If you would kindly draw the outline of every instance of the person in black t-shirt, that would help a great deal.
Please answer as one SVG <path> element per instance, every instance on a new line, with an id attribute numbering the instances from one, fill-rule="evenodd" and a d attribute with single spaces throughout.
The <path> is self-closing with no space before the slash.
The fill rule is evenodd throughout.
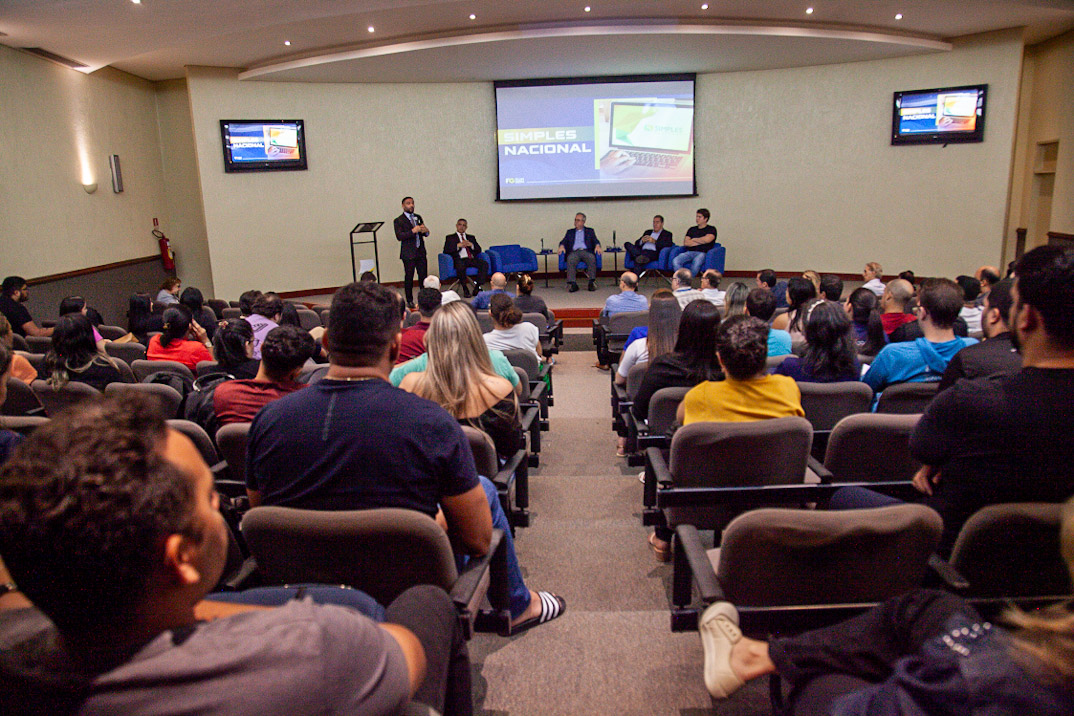
<path id="1" fill-rule="evenodd" d="M 709 225 L 711 214 L 707 208 L 699 208 L 696 213 L 696 226 L 689 228 L 686 233 L 684 243 L 687 250 L 674 258 L 672 264 L 675 270 L 689 268 L 693 276 L 701 275 L 707 252 L 716 245 L 717 232 L 714 226 Z"/>
<path id="2" fill-rule="evenodd" d="M 1021 369 L 1022 360 L 1013 343 L 1007 321 L 1011 303 L 1011 290 L 1013 283 L 1009 278 L 996 283 L 985 297 L 981 321 L 985 341 L 962 350 L 953 357 L 943 375 L 938 390 L 942 391 L 952 386 L 959 378 L 975 378 L 1001 373 L 1010 374 Z"/>
<path id="3" fill-rule="evenodd" d="M 962 525 L 976 511 L 990 504 L 1029 501 L 1059 502 L 1074 495 L 1074 283 L 1074 252 L 1047 245 L 1027 253 L 1016 266 L 1008 323 L 1013 344 L 1021 350 L 1023 368 L 1017 373 L 960 381 L 933 399 L 911 437 L 911 454 L 925 466 L 914 477 L 915 486 L 927 496 L 926 503 L 938 510 L 944 520 L 944 532 L 939 549 L 942 555 L 949 552 Z"/>
<path id="4" fill-rule="evenodd" d="M 18 275 L 5 278 L 0 289 L 0 311 L 8 320 L 14 332 L 21 336 L 52 336 L 53 328 L 41 328 L 34 322 L 28 310 L 22 304 L 28 300 L 29 294 L 26 280 Z"/>

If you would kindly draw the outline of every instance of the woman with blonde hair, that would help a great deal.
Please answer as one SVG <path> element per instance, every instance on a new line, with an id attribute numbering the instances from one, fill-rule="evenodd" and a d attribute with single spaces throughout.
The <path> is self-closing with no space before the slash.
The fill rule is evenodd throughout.
<path id="1" fill-rule="evenodd" d="M 747 285 L 741 282 L 733 282 L 725 294 L 724 319 L 739 315 L 746 315 L 746 301 L 750 290 Z"/>
<path id="2" fill-rule="evenodd" d="M 442 305 L 433 315 L 425 335 L 428 360 L 426 370 L 407 374 L 400 384 L 400 388 L 437 403 L 462 424 L 480 428 L 491 437 L 501 458 L 510 455 L 521 447 L 523 438 L 516 394 L 511 383 L 495 372 L 473 310 L 463 301 Z M 492 509 L 493 527 L 503 530 L 507 556 L 507 574 L 513 634 L 547 622 L 560 616 L 565 610 L 565 601 L 554 593 L 531 591 L 524 582 L 514 549 L 510 526 L 502 510 L 498 509 L 496 488 L 486 476 L 479 476 Z"/>
<path id="3" fill-rule="evenodd" d="M 522 443 L 521 422 L 516 394 L 511 383 L 496 373 L 492 365 L 489 352 L 472 309 L 463 302 L 452 302 L 439 308 L 433 315 L 425 337 L 428 361 L 425 371 L 406 374 L 400 384 L 401 388 L 439 404 L 461 423 L 481 429 L 490 435 L 500 456 L 504 458 L 514 454 Z"/>

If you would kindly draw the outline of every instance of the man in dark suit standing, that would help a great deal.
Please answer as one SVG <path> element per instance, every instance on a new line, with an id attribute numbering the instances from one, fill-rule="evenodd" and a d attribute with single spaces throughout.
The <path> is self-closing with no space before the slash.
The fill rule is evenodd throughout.
<path id="1" fill-rule="evenodd" d="M 577 213 L 574 220 L 574 228 L 567 231 L 560 244 L 559 253 L 567 255 L 565 259 L 569 292 L 577 292 L 579 288 L 576 282 L 577 264 L 582 261 L 586 263 L 588 278 L 589 276 L 588 291 L 596 291 L 595 281 L 597 269 L 596 264 L 596 254 L 601 253 L 601 246 L 593 229 L 585 226 L 586 216 L 582 213 Z"/>
<path id="2" fill-rule="evenodd" d="M 484 259 L 478 258 L 482 250 L 474 236 L 466 233 L 468 222 L 461 217 L 456 224 L 457 233 L 446 235 L 443 252 L 451 257 L 455 271 L 462 288 L 462 296 L 467 297 L 477 294 L 488 278 L 489 272 L 489 265 Z M 468 287 L 468 279 L 466 269 L 473 266 L 478 272 L 476 280 L 473 285 L 472 292 Z"/>
<path id="3" fill-rule="evenodd" d="M 424 224 L 422 217 L 414 212 L 415 203 L 413 197 L 403 197 L 402 203 L 403 213 L 394 220 L 395 235 L 400 242 L 400 257 L 404 266 L 404 292 L 408 308 L 414 308 L 412 289 L 415 270 L 417 270 L 419 283 L 423 281 L 427 275 L 427 259 L 424 239 L 430 232 Z"/>
<path id="4" fill-rule="evenodd" d="M 673 245 L 673 236 L 671 232 L 663 228 L 664 222 L 663 216 L 657 214 L 653 219 L 653 228 L 645 230 L 640 238 L 635 242 L 624 242 L 624 249 L 631 257 L 635 264 L 639 267 L 658 260 L 662 249 Z"/>

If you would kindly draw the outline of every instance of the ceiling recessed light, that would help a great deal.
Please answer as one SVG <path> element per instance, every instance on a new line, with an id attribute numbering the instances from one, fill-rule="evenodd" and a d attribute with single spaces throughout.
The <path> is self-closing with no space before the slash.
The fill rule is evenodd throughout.
<path id="1" fill-rule="evenodd" d="M 813 14 L 815 8 L 809 7 L 805 10 L 806 14 Z"/>
<path id="2" fill-rule="evenodd" d="M 585 6 L 584 11 L 588 13 L 589 12 L 591 12 L 591 7 L 589 6 Z"/>
<path id="3" fill-rule="evenodd" d="M 476 19 L 476 15 L 474 14 L 470 14 L 469 17 L 470 20 L 474 20 Z"/>
<path id="4" fill-rule="evenodd" d="M 134 4 L 141 4 L 141 0 L 132 0 L 130 1 Z"/>
<path id="5" fill-rule="evenodd" d="M 895 20 L 901 20 L 903 17 L 902 13 L 897 13 L 895 16 Z"/>
<path id="6" fill-rule="evenodd" d="M 706 4 L 702 4 L 701 7 L 702 10 L 706 10 L 710 7 L 709 6 L 706 2 Z"/>
<path id="7" fill-rule="evenodd" d="M 370 26 L 366 29 L 369 33 L 373 33 L 375 30 L 374 26 Z"/>
<path id="8" fill-rule="evenodd" d="M 290 46 L 291 44 L 291 42 L 289 41 L 284 41 L 283 45 L 284 44 L 286 46 Z"/>

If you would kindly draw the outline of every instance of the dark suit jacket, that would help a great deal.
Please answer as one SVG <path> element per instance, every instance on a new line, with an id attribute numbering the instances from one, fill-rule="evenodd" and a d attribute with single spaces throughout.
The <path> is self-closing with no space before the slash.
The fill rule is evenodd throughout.
<path id="1" fill-rule="evenodd" d="M 656 242 L 656 251 L 659 253 L 662 249 L 673 246 L 673 233 L 665 229 L 661 231 L 660 236 Z M 644 231 L 643 236 L 650 236 L 652 232 L 651 228 Z M 637 243 L 640 249 L 641 244 L 646 243 L 641 238 Z"/>
<path id="2" fill-rule="evenodd" d="M 400 259 L 407 260 L 425 254 L 425 236 L 412 233 L 413 226 L 407 214 L 403 213 L 394 219 L 394 228 L 397 239 L 401 242 L 400 251 Z M 414 213 L 419 224 L 424 223 L 421 215 Z M 420 238 L 420 243 L 415 245 L 415 237 Z"/>
<path id="3" fill-rule="evenodd" d="M 587 251 L 595 252 L 595 248 L 599 243 L 594 230 L 587 226 L 584 229 L 584 237 Z M 566 232 L 564 237 L 560 244 L 564 249 L 566 254 L 570 254 L 573 250 L 574 239 L 576 230 L 572 228 Z"/>
<path id="4" fill-rule="evenodd" d="M 459 239 L 457 233 L 453 233 L 446 236 L 443 251 L 454 259 L 459 257 L 459 247 L 458 249 Z M 471 249 L 474 258 L 477 258 L 482 251 L 479 244 L 473 235 L 466 233 L 466 239 L 473 244 Z"/>

